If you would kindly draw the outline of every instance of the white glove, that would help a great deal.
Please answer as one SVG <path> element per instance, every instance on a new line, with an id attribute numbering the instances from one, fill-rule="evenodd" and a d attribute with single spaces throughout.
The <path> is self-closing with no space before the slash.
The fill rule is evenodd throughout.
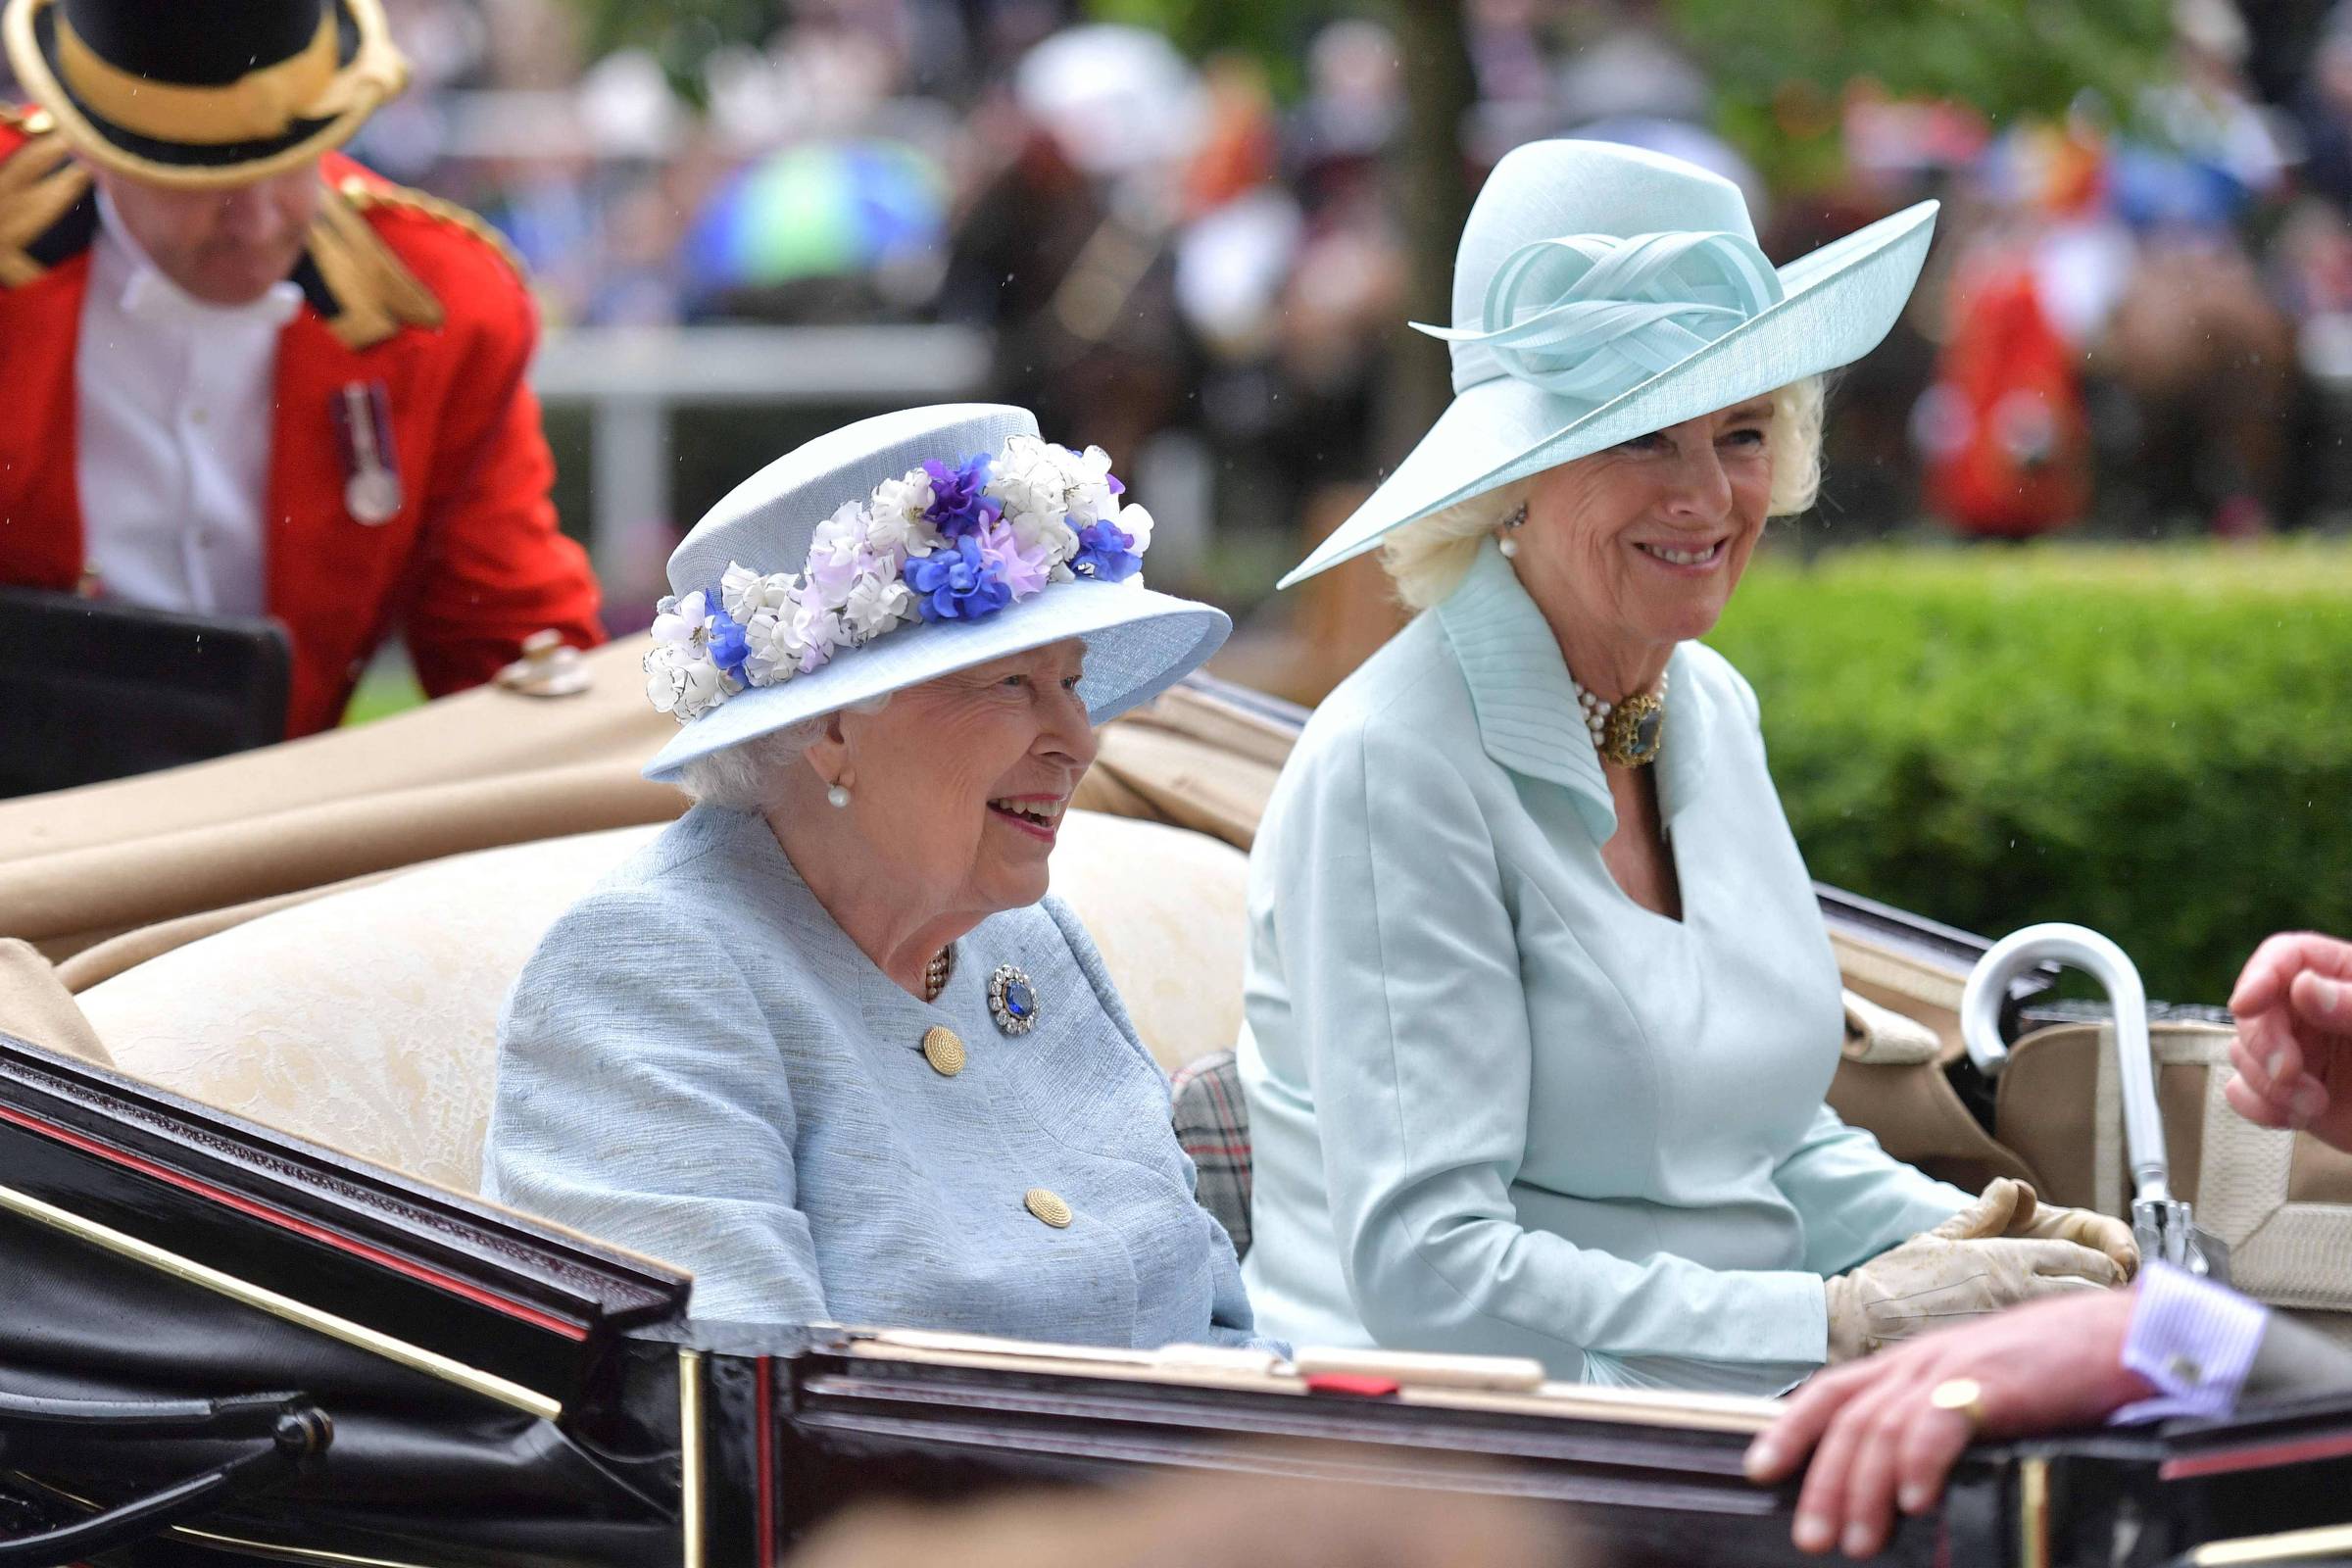
<path id="1" fill-rule="evenodd" d="M 2045 1295 L 2119 1285 L 2125 1275 L 2115 1260 L 2104 1252 L 2064 1238 L 2043 1239 L 2006 1234 L 2012 1223 L 2034 1221 L 2032 1189 L 2006 1179 L 1997 1181 L 1970 1207 L 1846 1273 L 1825 1280 L 1830 1362 L 1851 1360 L 1892 1343 L 1964 1322 Z"/>

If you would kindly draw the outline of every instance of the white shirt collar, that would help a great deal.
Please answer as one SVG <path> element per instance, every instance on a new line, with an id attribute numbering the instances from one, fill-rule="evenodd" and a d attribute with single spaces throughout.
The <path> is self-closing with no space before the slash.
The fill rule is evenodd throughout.
<path id="1" fill-rule="evenodd" d="M 257 299 L 238 306 L 217 306 L 189 295 L 155 266 L 124 223 L 107 192 L 98 191 L 100 273 L 121 279 L 120 307 L 125 317 L 155 324 L 172 321 L 224 327 L 260 324 L 281 327 L 300 311 L 304 298 L 300 286 L 289 280 L 278 280 Z"/>

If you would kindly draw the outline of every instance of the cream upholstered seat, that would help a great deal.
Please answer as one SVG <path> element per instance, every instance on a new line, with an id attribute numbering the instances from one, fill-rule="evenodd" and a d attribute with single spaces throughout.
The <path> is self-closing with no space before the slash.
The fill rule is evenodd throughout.
<path id="1" fill-rule="evenodd" d="M 473 1191 L 496 1077 L 496 1019 L 507 991 L 549 924 L 658 827 L 633 827 L 483 851 L 427 863 L 390 879 L 285 908 L 164 954 L 80 994 L 81 1006 L 122 1070 L 195 1100 L 461 1191 Z M 1166 1069 L 1232 1044 L 1241 1020 L 1246 858 L 1205 835 L 1131 819 L 1073 810 L 1054 858 L 1054 883 L 1094 935 L 1143 1035 Z"/>

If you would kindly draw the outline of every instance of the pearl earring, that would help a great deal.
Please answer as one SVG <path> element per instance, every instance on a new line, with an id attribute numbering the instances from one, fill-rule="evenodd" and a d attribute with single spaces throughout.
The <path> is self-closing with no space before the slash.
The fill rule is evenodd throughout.
<path id="1" fill-rule="evenodd" d="M 1527 509 L 1523 504 L 1504 518 L 1500 525 L 1503 531 L 1498 546 L 1501 555 L 1506 559 L 1515 559 L 1518 553 L 1518 544 L 1512 533 L 1524 525 L 1527 515 Z"/>
<path id="2" fill-rule="evenodd" d="M 829 805 L 836 808 L 846 808 L 851 803 L 851 791 L 844 785 L 837 783 L 827 788 L 826 799 Z"/>

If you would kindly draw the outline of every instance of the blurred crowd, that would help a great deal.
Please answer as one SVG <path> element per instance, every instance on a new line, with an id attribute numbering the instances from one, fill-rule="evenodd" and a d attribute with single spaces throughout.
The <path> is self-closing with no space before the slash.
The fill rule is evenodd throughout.
<path id="1" fill-rule="evenodd" d="M 1155 31 L 1090 21 L 1076 0 L 773 0 L 764 41 L 600 51 L 597 0 L 385 0 L 416 85 L 370 123 L 352 151 L 388 174 L 483 211 L 528 260 L 550 323 L 955 321 L 993 335 L 999 394 L 1034 406 L 1048 428 L 1129 455 L 1177 444 L 1225 523 L 1295 526 L 1395 459 L 1378 409 L 1405 311 L 1408 267 L 1395 168 L 1407 124 L 1405 64 L 1380 22 L 1343 15 L 1310 31 L 1294 57 L 1187 57 Z M 1864 534 L 1931 514 L 1966 533 L 2022 537 L 2090 516 L 2110 531 L 2255 531 L 2352 514 L 2352 466 L 2342 456 L 2352 389 L 2352 0 L 2282 0 L 2243 16 L 2233 0 L 2178 0 L 2170 67 L 2137 103 L 2083 102 L 2061 119 L 1995 126 L 1967 104 L 1907 100 L 1853 82 L 1788 134 L 1836 137 L 1832 175 L 1779 191 L 1718 135 L 1717 88 L 1658 0 L 1465 0 L 1477 99 L 1462 135 L 1472 176 L 1518 141 L 1571 132 L 1646 144 L 1714 167 L 1746 187 L 1768 252 L 1782 259 L 1924 195 L 1947 203 L 1930 278 L 1894 344 L 1866 362 L 1836 406 L 1823 525 Z"/>
<path id="2" fill-rule="evenodd" d="M 1893 102 L 1850 92 L 1843 112 L 1847 201 L 1869 211 L 1923 193 L 1947 199 L 1942 234 L 1907 326 L 1911 349 L 1868 373 L 1926 385 L 1887 385 L 1879 431 L 1840 431 L 1871 443 L 1872 473 L 1908 455 L 1929 513 L 1969 535 L 2024 538 L 2090 516 L 2110 531 L 2141 534 L 2201 529 L 2231 537 L 2341 518 L 2352 507 L 2352 474 L 2341 456 L 2352 404 L 2352 4 L 2261 7 L 2261 36 L 2231 0 L 2177 0 L 2168 71 L 2132 105 L 2083 100 L 2064 117 L 1993 129 L 1962 106 Z"/>

